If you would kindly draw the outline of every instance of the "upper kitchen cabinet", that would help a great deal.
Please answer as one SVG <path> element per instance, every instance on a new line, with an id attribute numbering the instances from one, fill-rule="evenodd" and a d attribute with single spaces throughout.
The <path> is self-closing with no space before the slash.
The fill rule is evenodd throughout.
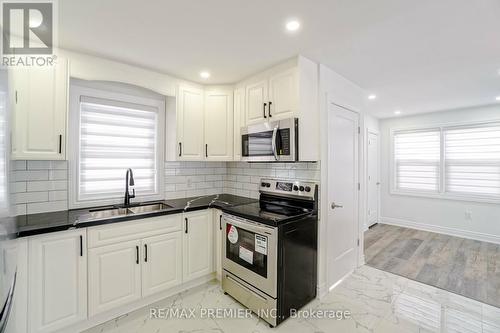
<path id="1" fill-rule="evenodd" d="M 28 69 L 18 68 L 9 70 L 9 83 L 11 107 L 13 111 L 12 142 L 12 158 L 26 160 L 66 160 L 66 130 L 68 103 L 68 61 L 60 56 L 55 67 L 32 67 Z"/>
<path id="2" fill-rule="evenodd" d="M 269 99 L 267 108 L 268 120 L 276 120 L 294 117 L 297 112 L 298 108 L 297 100 L 298 96 L 298 92 L 297 88 L 298 84 L 297 79 L 297 68 L 293 68 L 269 77 Z"/>
<path id="3" fill-rule="evenodd" d="M 204 118 L 205 150 L 205 156 L 207 161 L 227 161 L 232 160 L 233 152 L 233 90 L 225 89 L 210 89 L 205 92 Z"/>
<path id="4" fill-rule="evenodd" d="M 298 96 L 297 68 L 292 68 L 275 74 L 271 74 L 266 78 L 250 84 L 246 86 L 246 101 L 247 117 L 246 122 L 248 125 L 294 117 L 297 112 L 298 108 L 297 100 Z"/>
<path id="5" fill-rule="evenodd" d="M 299 56 L 251 77 L 236 85 L 245 87 L 245 126 L 259 124 L 289 118 L 298 118 L 299 130 L 299 161 L 319 161 L 319 110 L 318 97 L 319 74 L 318 65 L 305 57 Z"/>
<path id="6" fill-rule="evenodd" d="M 177 98 L 177 124 L 178 160 L 185 160 L 200 161 L 205 159 L 204 130 L 204 92 L 202 89 L 180 85 Z"/>
<path id="7" fill-rule="evenodd" d="M 257 82 L 250 84 L 246 86 L 246 117 L 247 115 L 246 123 L 250 125 L 251 124 L 260 123 L 266 121 L 267 117 L 268 93 L 268 80 L 262 80 Z"/>

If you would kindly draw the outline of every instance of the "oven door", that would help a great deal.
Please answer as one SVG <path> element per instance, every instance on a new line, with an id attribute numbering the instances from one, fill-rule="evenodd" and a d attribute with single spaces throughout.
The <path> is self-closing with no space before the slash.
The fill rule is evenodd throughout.
<path id="1" fill-rule="evenodd" d="M 272 297 L 277 298 L 277 229 L 267 226 L 245 219 L 226 214 L 223 214 L 223 222 L 225 233 L 223 244 L 223 268 L 249 284 Z"/>
<path id="2" fill-rule="evenodd" d="M 298 148 L 298 137 L 297 135 L 298 121 L 295 117 L 288 119 L 249 126 L 242 129 L 242 160 L 255 162 L 264 161 L 296 161 L 298 156 L 297 154 Z"/>

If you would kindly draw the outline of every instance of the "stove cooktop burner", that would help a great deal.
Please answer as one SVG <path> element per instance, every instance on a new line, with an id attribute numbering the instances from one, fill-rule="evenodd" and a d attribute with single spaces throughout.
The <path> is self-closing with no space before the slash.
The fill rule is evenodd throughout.
<path id="1" fill-rule="evenodd" d="M 304 208 L 279 205 L 267 202 L 260 201 L 260 202 L 236 206 L 225 209 L 226 212 L 245 218 L 267 224 L 275 225 L 299 218 L 311 214 L 311 210 Z"/>

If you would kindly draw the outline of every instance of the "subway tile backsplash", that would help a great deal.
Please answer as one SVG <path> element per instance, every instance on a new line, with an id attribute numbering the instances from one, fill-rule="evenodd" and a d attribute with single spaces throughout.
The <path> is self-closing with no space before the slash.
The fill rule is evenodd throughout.
<path id="1" fill-rule="evenodd" d="M 223 192 L 223 177 L 226 173 L 226 162 L 165 162 L 165 199 L 174 199 L 194 196 L 216 194 Z"/>
<path id="2" fill-rule="evenodd" d="M 12 200 L 15 206 L 17 215 L 41 213 L 68 209 L 68 165 L 67 161 L 12 161 L 11 166 L 11 182 L 10 187 Z"/>
<path id="3" fill-rule="evenodd" d="M 258 190 L 260 179 L 265 177 L 274 178 L 309 180 L 320 181 L 320 163 L 301 162 L 297 163 L 264 163 L 224 162 L 165 162 L 165 199 L 172 199 L 203 195 L 208 195 L 222 193 L 258 198 Z M 18 215 L 38 213 L 68 209 L 68 161 L 11 161 L 11 193 Z"/>
<path id="4" fill-rule="evenodd" d="M 227 162 L 227 172 L 224 176 L 224 193 L 249 197 L 254 198 L 258 198 L 259 194 L 258 189 L 261 178 L 276 178 L 306 180 L 319 181 L 320 177 L 320 163 L 305 162 L 293 163 L 257 163 L 235 162 Z"/>

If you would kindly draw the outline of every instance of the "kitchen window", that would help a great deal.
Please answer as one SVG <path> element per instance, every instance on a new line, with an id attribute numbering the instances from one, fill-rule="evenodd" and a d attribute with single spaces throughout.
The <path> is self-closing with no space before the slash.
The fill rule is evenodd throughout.
<path id="1" fill-rule="evenodd" d="M 133 169 L 135 182 L 136 200 L 154 200 L 162 198 L 163 180 L 163 156 L 164 100 L 149 98 L 135 94 L 116 92 L 116 89 L 91 88 L 87 85 L 71 84 L 70 119 L 71 125 L 70 138 L 72 150 L 71 169 L 70 207 L 74 208 L 116 203 L 122 203 L 125 191 L 125 175 L 128 168 Z"/>
<path id="2" fill-rule="evenodd" d="M 471 201 L 481 201 L 498 203 L 500 199 L 500 122 L 487 123 L 452 126 L 447 126 L 431 129 L 409 130 L 400 130 L 392 131 L 393 164 L 392 169 L 392 193 L 424 196 Z"/>

